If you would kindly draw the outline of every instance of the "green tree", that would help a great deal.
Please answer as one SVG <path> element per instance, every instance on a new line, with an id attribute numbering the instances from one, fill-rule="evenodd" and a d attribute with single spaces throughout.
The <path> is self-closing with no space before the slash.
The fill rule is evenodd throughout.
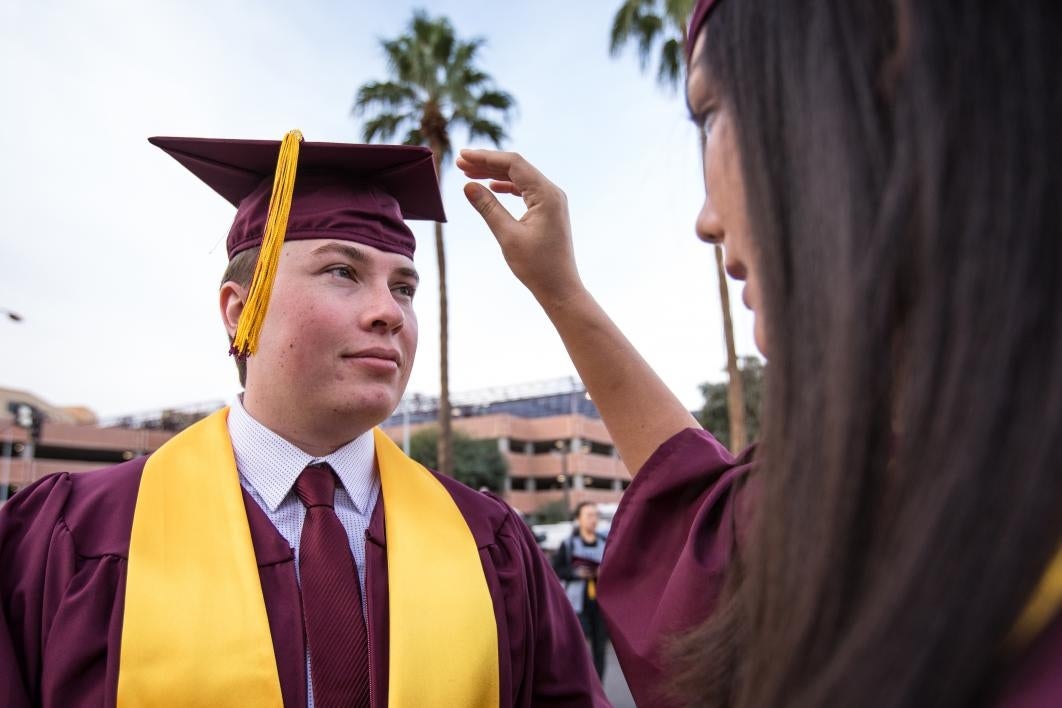
<path id="1" fill-rule="evenodd" d="M 572 513 L 561 499 L 543 504 L 537 508 L 533 515 L 534 523 L 548 524 L 559 523 L 566 521 L 570 521 Z"/>
<path id="2" fill-rule="evenodd" d="M 496 492 L 502 491 L 508 468 L 504 455 L 500 451 L 497 439 L 474 439 L 459 432 L 453 432 L 453 443 L 454 477 L 459 481 L 475 489 L 486 488 Z M 410 437 L 410 456 L 430 469 L 437 469 L 439 428 L 433 426 L 417 432 Z"/>
<path id="3" fill-rule="evenodd" d="M 484 39 L 460 40 L 446 17 L 433 18 L 418 9 L 403 35 L 380 41 L 388 62 L 390 78 L 384 81 L 372 81 L 358 88 L 352 113 L 367 118 L 361 129 L 365 142 L 392 140 L 398 134 L 405 144 L 426 145 L 432 150 L 437 175 L 441 179 L 443 168 L 452 152 L 451 130 L 456 127 L 467 128 L 469 140 L 485 139 L 499 147 L 506 137 L 505 126 L 515 102 L 509 94 L 496 88 L 491 77 L 476 66 L 477 54 L 484 44 Z M 435 223 L 435 240 L 439 277 L 440 328 L 440 393 L 438 470 L 444 474 L 453 475 L 451 412 L 449 397 L 448 314 L 445 256 L 442 224 Z"/>
<path id="4" fill-rule="evenodd" d="M 643 71 L 648 68 L 655 47 L 659 46 L 658 55 L 657 80 L 663 85 L 676 89 L 681 79 L 685 63 L 685 49 L 688 19 L 692 13 L 695 0 L 625 0 L 614 17 L 610 35 L 610 52 L 614 57 L 619 55 L 628 43 L 636 43 L 640 65 Z"/>
<path id="5" fill-rule="evenodd" d="M 687 21 L 693 10 L 694 0 L 625 0 L 614 17 L 610 37 L 610 52 L 615 57 L 631 42 L 637 47 L 641 70 L 646 70 L 657 46 L 658 50 L 657 81 L 673 90 L 677 88 L 684 74 L 686 51 Z M 729 429 L 728 440 L 733 441 L 733 449 L 742 449 L 748 444 L 748 431 L 745 417 L 740 415 L 741 401 L 745 398 L 737 359 L 729 295 L 722 248 L 715 244 L 714 251 L 727 359 L 729 409 L 740 413 L 729 417 L 727 426 L 721 425 L 710 429 L 721 437 L 725 427 Z"/>
<path id="6" fill-rule="evenodd" d="M 726 422 L 729 418 L 729 404 L 728 385 L 724 383 L 704 383 L 700 387 L 704 400 L 703 408 L 696 415 L 701 425 L 714 433 L 723 444 L 737 451 L 739 447 L 731 445 L 731 439 L 727 433 Z M 760 429 L 764 383 L 764 364 L 758 357 L 742 357 L 740 371 L 745 396 L 744 405 L 744 415 L 748 422 L 748 431 L 751 441 L 757 439 Z"/>

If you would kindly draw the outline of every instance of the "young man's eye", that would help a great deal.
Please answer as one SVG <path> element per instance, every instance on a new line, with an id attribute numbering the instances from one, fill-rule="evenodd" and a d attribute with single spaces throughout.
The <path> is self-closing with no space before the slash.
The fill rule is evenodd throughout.
<path id="1" fill-rule="evenodd" d="M 337 277 L 348 279 L 354 279 L 355 275 L 354 271 L 348 266 L 334 266 L 326 271 Z"/>
<path id="2" fill-rule="evenodd" d="M 415 294 L 416 290 L 415 286 L 407 285 L 398 285 L 392 290 L 402 296 L 412 300 Z"/>

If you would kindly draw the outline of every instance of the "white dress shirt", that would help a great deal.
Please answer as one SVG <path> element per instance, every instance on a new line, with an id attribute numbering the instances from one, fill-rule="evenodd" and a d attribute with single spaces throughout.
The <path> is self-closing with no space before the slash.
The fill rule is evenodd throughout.
<path id="1" fill-rule="evenodd" d="M 365 586 L 365 550 L 366 534 L 380 491 L 379 478 L 375 471 L 375 449 L 372 429 L 326 456 L 316 457 L 308 454 L 255 420 L 244 408 L 238 396 L 230 405 L 228 427 L 241 484 L 294 550 L 298 577 L 299 546 L 306 509 L 293 490 L 296 479 L 309 464 L 328 463 L 339 478 L 334 501 L 335 511 L 346 532 L 356 565 L 361 588 Z M 307 651 L 308 707 L 313 708 L 309 655 Z M 367 599 L 364 590 L 362 596 L 362 612 L 367 612 Z"/>

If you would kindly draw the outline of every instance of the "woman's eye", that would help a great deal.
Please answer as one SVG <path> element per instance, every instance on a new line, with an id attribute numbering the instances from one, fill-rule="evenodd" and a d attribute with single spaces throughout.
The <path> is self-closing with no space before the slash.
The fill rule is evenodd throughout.
<path id="1" fill-rule="evenodd" d="M 704 133 L 706 135 L 710 134 L 718 116 L 718 111 L 714 108 L 707 111 L 702 117 L 701 126 Z"/>
<path id="2" fill-rule="evenodd" d="M 394 291 L 407 298 L 412 300 L 416 292 L 416 288 L 412 286 L 408 285 L 400 285 L 396 287 L 395 286 Z"/>

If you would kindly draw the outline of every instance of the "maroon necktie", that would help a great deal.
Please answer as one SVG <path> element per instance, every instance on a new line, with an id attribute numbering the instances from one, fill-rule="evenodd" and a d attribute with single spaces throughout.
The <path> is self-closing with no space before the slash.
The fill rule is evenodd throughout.
<path id="1" fill-rule="evenodd" d="M 307 509 L 301 535 L 299 561 L 303 608 L 309 652 L 314 705 L 318 708 L 369 708 L 369 670 L 367 633 L 363 615 L 357 570 L 346 533 L 333 507 L 336 477 L 330 465 L 322 463 L 308 466 L 295 482 L 295 492 Z"/>

